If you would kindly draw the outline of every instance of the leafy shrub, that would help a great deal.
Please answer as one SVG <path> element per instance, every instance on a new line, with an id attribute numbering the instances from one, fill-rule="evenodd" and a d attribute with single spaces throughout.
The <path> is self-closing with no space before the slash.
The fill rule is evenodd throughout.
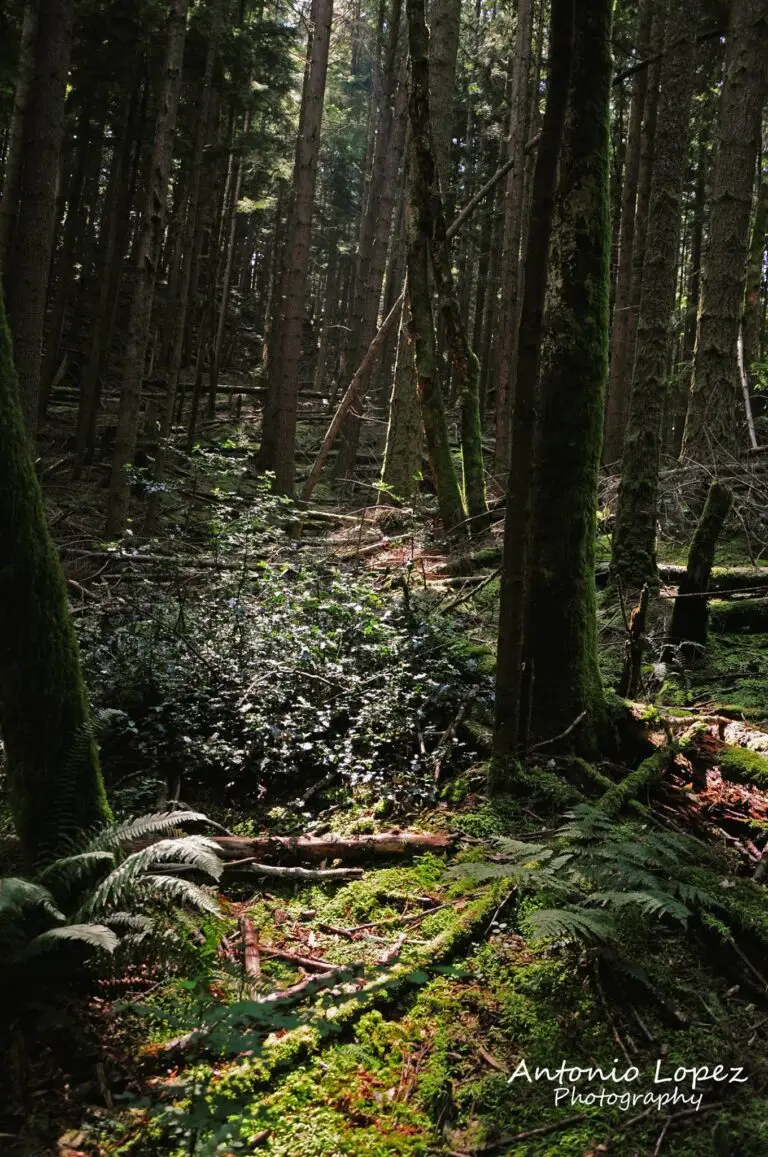
<path id="1" fill-rule="evenodd" d="M 367 786 L 376 797 L 417 802 L 433 794 L 433 777 L 417 738 L 420 732 L 432 748 L 454 714 L 463 683 L 479 680 L 475 660 L 451 650 L 447 628 L 426 618 L 416 622 L 395 596 L 378 594 L 370 581 L 286 542 L 258 509 L 226 525 L 219 514 L 211 531 L 221 566 L 205 570 L 205 581 L 195 586 L 186 579 L 190 561 L 168 560 L 165 593 L 158 597 L 158 584 L 132 583 L 124 602 L 80 618 L 80 639 L 88 683 L 96 693 L 96 706 L 121 712 L 104 743 L 104 765 L 112 781 L 136 773 L 170 780 L 183 776 L 184 798 L 208 793 L 216 799 L 300 798 L 310 783 L 336 775 L 354 787 Z"/>

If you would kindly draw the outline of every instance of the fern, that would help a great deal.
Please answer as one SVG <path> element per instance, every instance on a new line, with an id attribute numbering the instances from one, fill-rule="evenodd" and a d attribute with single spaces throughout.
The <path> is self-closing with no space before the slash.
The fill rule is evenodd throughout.
<path id="1" fill-rule="evenodd" d="M 193 869 L 216 881 L 224 870 L 214 842 L 201 835 L 170 837 L 185 822 L 205 822 L 205 815 L 191 811 L 153 814 L 110 826 L 93 836 L 86 846 L 48 865 L 34 881 L 15 877 L 0 879 L 0 968 L 11 969 L 65 944 L 78 943 L 92 950 L 113 953 L 119 945 L 135 948 L 151 941 L 156 945 L 177 946 L 180 941 L 173 927 L 183 906 L 215 917 L 220 914 L 216 901 L 205 889 L 174 873 L 174 868 Z M 166 837 L 126 855 L 124 845 L 159 835 Z"/>
<path id="2" fill-rule="evenodd" d="M 546 900 L 561 894 L 569 902 L 563 907 L 541 907 L 526 916 L 526 925 L 534 938 L 602 946 L 620 942 L 619 915 L 631 911 L 643 920 L 668 920 L 685 927 L 694 911 L 707 911 L 724 906 L 717 898 L 688 881 L 690 871 L 707 853 L 696 839 L 613 820 L 601 810 L 583 803 L 568 812 L 551 843 L 532 843 L 510 839 L 494 840 L 492 860 L 459 865 L 452 873 L 479 881 L 502 878 L 512 880 L 519 890 Z"/>

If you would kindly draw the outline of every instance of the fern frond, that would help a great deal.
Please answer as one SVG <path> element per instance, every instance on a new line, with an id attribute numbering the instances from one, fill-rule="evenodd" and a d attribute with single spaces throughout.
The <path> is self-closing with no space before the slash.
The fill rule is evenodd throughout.
<path id="1" fill-rule="evenodd" d="M 98 873 L 114 867 L 115 859 L 113 852 L 104 850 L 91 850 L 56 859 L 37 875 L 37 881 L 53 889 L 61 889 L 70 892 L 83 885 L 86 881 L 90 882 Z"/>
<path id="2" fill-rule="evenodd" d="M 191 866 L 204 873 L 218 879 L 223 871 L 223 864 L 214 853 L 216 845 L 204 837 L 190 836 L 177 839 L 161 840 L 126 857 L 89 895 L 76 913 L 76 918 L 81 919 L 108 913 L 111 907 L 122 904 L 141 877 L 146 876 L 152 866 L 161 863 L 177 863 Z M 160 879 L 165 877 L 153 876 L 152 879 Z"/>
<path id="3" fill-rule="evenodd" d="M 112 953 L 119 943 L 117 935 L 109 928 L 100 924 L 90 923 L 66 924 L 65 925 L 48 930 L 33 938 L 19 955 L 17 960 L 24 960 L 57 947 L 63 942 L 82 942 L 92 947 Z"/>
<path id="4" fill-rule="evenodd" d="M 40 884 L 16 877 L 0 878 L 0 918 L 19 916 L 27 909 L 38 907 L 42 909 L 57 921 L 63 921 L 67 918 L 60 912 L 50 891 Z"/>
<path id="5" fill-rule="evenodd" d="M 535 910 L 528 915 L 525 922 L 533 939 L 553 939 L 572 942 L 601 943 L 613 938 L 617 932 L 615 922 L 609 914 L 603 911 L 578 908 L 552 908 Z"/>
<path id="6" fill-rule="evenodd" d="M 644 915 L 660 917 L 667 915 L 685 925 L 690 915 L 689 909 L 666 893 L 645 891 L 609 891 L 593 893 L 589 896 L 588 904 L 606 908 L 621 909 L 627 907 L 637 907 Z"/>
<path id="7" fill-rule="evenodd" d="M 176 876 L 148 875 L 141 879 L 152 888 L 152 898 L 161 899 L 171 899 L 188 904 L 196 909 L 217 917 L 221 917 L 221 911 L 215 899 L 202 888 L 188 880 Z"/>
<path id="8" fill-rule="evenodd" d="M 207 822 L 207 818 L 204 814 L 190 810 L 155 813 L 104 828 L 89 844 L 88 850 L 120 850 L 124 844 L 154 836 L 162 836 L 174 831 L 186 823 L 197 822 Z"/>

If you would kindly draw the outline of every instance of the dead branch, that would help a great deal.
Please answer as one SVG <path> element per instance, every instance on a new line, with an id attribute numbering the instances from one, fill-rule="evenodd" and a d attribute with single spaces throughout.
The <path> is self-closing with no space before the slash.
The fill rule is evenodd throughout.
<path id="1" fill-rule="evenodd" d="M 243 942 L 244 952 L 244 973 L 246 980 L 251 982 L 258 981 L 261 977 L 261 970 L 258 935 L 251 920 L 248 916 L 241 916 L 240 921 L 240 930 Z M 254 985 L 251 983 L 251 991 Z"/>
<path id="2" fill-rule="evenodd" d="M 220 857 L 232 866 L 236 863 L 273 858 L 318 861 L 338 859 L 347 861 L 390 856 L 449 851 L 456 839 L 447 833 L 429 833 L 397 831 L 393 832 L 351 836 L 281 836 L 239 837 L 213 836 L 211 841 L 216 844 Z M 131 842 L 130 849 L 136 850 L 157 841 L 155 839 Z M 283 875 L 288 873 L 271 870 L 262 874 Z"/>

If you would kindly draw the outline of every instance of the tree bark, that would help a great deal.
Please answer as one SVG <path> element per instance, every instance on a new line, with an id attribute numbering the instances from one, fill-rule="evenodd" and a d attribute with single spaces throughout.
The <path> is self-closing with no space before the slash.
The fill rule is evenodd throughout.
<path id="1" fill-rule="evenodd" d="M 293 195 L 289 214 L 279 307 L 273 314 L 277 323 L 271 335 L 273 351 L 269 357 L 268 392 L 264 410 L 259 465 L 261 469 L 274 471 L 276 491 L 292 497 L 295 485 L 295 447 L 302 332 L 320 140 L 333 9 L 333 0 L 313 0 L 310 19 L 311 29 L 295 158 Z"/>
<path id="2" fill-rule="evenodd" d="M 666 396 L 669 325 L 674 310 L 682 187 L 690 132 L 690 115 L 696 46 L 697 0 L 679 0 L 670 11 L 662 71 L 640 309 L 629 418 L 624 442 L 623 463 L 613 541 L 613 566 L 626 590 L 637 591 L 647 582 L 651 591 L 659 587 L 656 560 L 656 534 L 658 481 L 663 414 Z"/>
<path id="3" fill-rule="evenodd" d="M 19 189 L 18 210 L 5 281 L 9 307 L 9 320 L 14 339 L 14 353 L 26 427 L 32 440 L 36 433 L 47 291 L 55 224 L 56 196 L 64 121 L 66 88 L 71 50 L 74 0 L 40 0 L 35 57 L 35 71 L 24 113 L 22 167 Z"/>
<path id="4" fill-rule="evenodd" d="M 531 736 L 539 740 L 563 732 L 583 714 L 584 722 L 569 732 L 565 744 L 585 754 L 596 751 L 605 713 L 599 668 L 595 584 L 596 511 L 606 383 L 608 368 L 611 224 L 610 197 L 611 0 L 597 0 L 589 5 L 577 5 L 573 73 L 560 164 L 560 195 L 555 209 L 539 395 L 533 490 L 529 593 L 526 620 L 526 657 L 534 672 L 531 723 Z"/>
<path id="5" fill-rule="evenodd" d="M 629 315 L 638 184 L 640 171 L 641 138 L 649 71 L 645 69 L 633 75 L 631 90 L 631 99 L 621 202 L 618 263 L 610 348 L 610 372 L 607 396 L 603 458 L 608 465 L 619 461 L 625 432 L 628 403 L 628 383 L 631 379 L 631 368 L 628 364 Z M 638 9 L 637 56 L 642 60 L 648 55 L 655 0 L 642 0 Z"/>
<path id="6" fill-rule="evenodd" d="M 38 21 L 38 0 L 26 0 L 24 7 L 18 63 L 18 72 L 8 134 L 8 144 L 5 160 L 2 193 L 0 197 L 0 273 L 6 269 L 18 208 L 24 144 L 24 117 L 35 69 L 35 55 Z"/>
<path id="7" fill-rule="evenodd" d="M 727 41 L 725 73 L 720 100 L 717 149 L 714 165 L 712 206 L 702 276 L 702 294 L 690 395 L 682 456 L 716 466 L 731 460 L 743 445 L 745 423 L 737 359 L 737 347 L 744 300 L 751 206 L 759 144 L 768 54 L 768 0 L 732 0 Z"/>
<path id="8" fill-rule="evenodd" d="M 408 24 L 411 65 L 411 81 L 409 112 L 411 129 L 408 162 L 407 275 L 410 312 L 410 335 L 414 348 L 418 392 L 421 404 L 429 460 L 437 495 L 441 519 L 447 533 L 455 532 L 464 523 L 465 513 L 450 445 L 438 367 L 429 272 L 430 245 L 437 225 L 437 214 L 442 215 L 439 186 L 430 140 L 428 37 L 423 0 L 408 0 Z"/>
<path id="9" fill-rule="evenodd" d="M 142 386 L 156 277 L 166 212 L 167 193 L 172 160 L 181 83 L 189 0 L 173 0 L 169 12 L 168 33 L 154 131 L 149 185 L 135 252 L 133 284 L 114 452 L 112 463 L 106 517 L 106 535 L 110 538 L 121 537 L 127 526 L 130 491 L 129 468 L 133 460 L 138 433 Z"/>
<path id="10" fill-rule="evenodd" d="M 71 839 L 109 818 L 96 745 L 90 731 L 88 709 L 67 597 L 66 585 L 54 544 L 49 536 L 42 496 L 25 430 L 3 300 L 0 292 L 0 457 L 3 477 L 0 494 L 0 726 L 6 756 L 10 806 L 28 867 L 34 868 L 62 853 Z"/>
<path id="11" fill-rule="evenodd" d="M 533 30 L 533 0 L 519 0 L 510 103 L 509 160 L 513 163 L 507 178 L 503 235 L 501 314 L 502 320 L 496 381 L 496 434 L 494 456 L 494 474 L 503 478 L 508 472 L 511 428 L 511 415 L 514 402 L 516 358 L 520 300 L 520 252 L 523 235 L 525 179 L 525 162 L 531 100 L 530 80 Z"/>
<path id="12" fill-rule="evenodd" d="M 754 363 L 760 356 L 761 300 L 761 289 L 768 231 L 768 157 L 761 158 L 761 172 L 748 258 L 743 324 L 743 351 L 745 368 L 749 374 Z"/>
<path id="13" fill-rule="evenodd" d="M 504 761 L 517 755 L 524 716 L 522 700 L 523 689 L 524 635 L 531 513 L 531 473 L 533 459 L 536 407 L 549 251 L 558 168 L 567 107 L 572 64 L 576 8 L 573 0 L 551 0 L 550 52 L 546 105 L 535 165 L 525 261 L 523 294 L 520 315 L 510 469 L 508 483 L 500 595 L 495 704 L 494 759 L 490 786 L 495 789 L 505 786 Z"/>

